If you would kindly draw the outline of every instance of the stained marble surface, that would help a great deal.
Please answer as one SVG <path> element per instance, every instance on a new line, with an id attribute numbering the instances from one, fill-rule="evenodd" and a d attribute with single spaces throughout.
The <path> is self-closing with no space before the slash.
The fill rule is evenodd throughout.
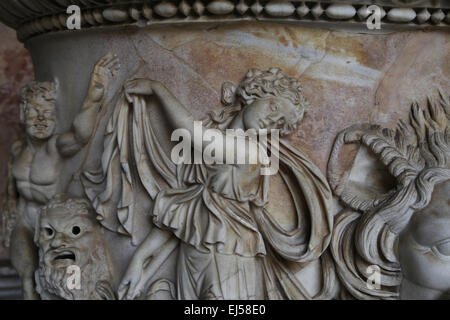
<path id="1" fill-rule="evenodd" d="M 45 80 L 55 77 L 61 81 L 60 94 L 67 98 L 59 104 L 66 109 L 61 125 L 68 129 L 77 109 L 71 105 L 81 103 L 86 84 L 85 78 L 94 62 L 107 52 L 117 53 L 122 62 L 122 69 L 114 83 L 113 93 L 128 77 L 148 77 L 163 82 L 199 118 L 203 118 L 209 110 L 221 108 L 220 99 L 220 87 L 225 80 L 238 83 L 250 68 L 265 69 L 276 66 L 291 76 L 298 77 L 303 82 L 305 95 L 313 106 L 295 133 L 290 136 L 291 143 L 305 151 L 325 173 L 330 150 L 336 134 L 344 128 L 356 122 L 370 122 L 389 127 L 394 126 L 398 119 L 406 116 L 413 101 L 423 99 L 439 89 L 447 92 L 450 88 L 450 62 L 447 55 L 450 50 L 450 34 L 442 31 L 425 32 L 421 31 L 408 31 L 374 35 L 340 32 L 266 23 L 243 23 L 238 25 L 219 25 L 211 27 L 170 27 L 140 28 L 110 32 L 83 32 L 69 36 L 59 35 L 38 37 L 27 42 L 38 65 L 36 72 L 38 78 Z"/>
<path id="2" fill-rule="evenodd" d="M 199 119 L 204 118 L 209 111 L 222 109 L 220 101 L 221 84 L 225 81 L 239 83 L 249 68 L 266 69 L 276 67 L 302 81 L 306 98 L 310 101 L 311 108 L 298 128 L 288 139 L 296 147 L 303 150 L 325 175 L 330 151 L 336 136 L 341 130 L 355 123 L 370 122 L 392 128 L 400 118 L 406 118 L 412 101 L 423 99 L 439 89 L 447 93 L 450 88 L 450 34 L 440 31 L 427 32 L 413 31 L 371 35 L 312 29 L 278 24 L 249 22 L 235 25 L 139 28 L 120 28 L 85 30 L 69 34 L 64 32 L 39 36 L 28 41 L 26 45 L 31 50 L 36 67 L 36 77 L 38 81 L 58 80 L 58 134 L 67 130 L 78 113 L 85 97 L 90 75 L 95 62 L 108 52 L 117 54 L 122 64 L 120 71 L 111 83 L 105 104 L 100 111 L 96 133 L 84 150 L 66 162 L 61 179 L 76 182 L 82 172 L 97 168 L 103 145 L 104 129 L 125 80 L 134 77 L 152 78 L 161 82 Z M 21 128 L 18 118 L 19 89 L 32 78 L 33 73 L 28 52 L 16 41 L 14 31 L 0 27 L 2 41 L 0 45 L 0 95 L 0 182 L 0 198 L 4 193 L 8 150 Z M 271 196 L 284 203 L 278 220 L 283 221 L 282 213 L 288 211 L 289 198 L 280 186 L 282 182 L 273 180 Z M 122 255 L 120 268 L 122 272 L 130 260 L 132 252 L 127 239 L 124 251 L 117 245 L 116 255 Z M 349 153 L 342 160 L 351 165 L 355 154 Z M 0 249 L 0 257 L 6 257 L 6 250 Z M 140 218 L 148 220 L 147 215 Z"/>
<path id="3" fill-rule="evenodd" d="M 237 25 L 225 25 L 189 27 L 167 27 L 118 29 L 107 31 L 76 32 L 71 35 L 60 34 L 39 36 L 27 42 L 37 66 L 36 73 L 38 80 L 58 79 L 60 84 L 58 106 L 65 112 L 60 114 L 59 132 L 68 129 L 82 102 L 91 68 L 98 59 L 108 52 L 117 53 L 122 63 L 121 71 L 108 94 L 108 105 L 101 112 L 101 123 L 90 148 L 101 147 L 103 130 L 122 83 L 129 77 L 147 77 L 163 82 L 200 120 L 208 111 L 220 108 L 220 86 L 225 81 L 239 82 L 249 68 L 266 69 L 272 67 L 280 68 L 289 75 L 300 78 L 303 83 L 305 95 L 311 103 L 312 108 L 294 134 L 289 137 L 293 145 L 302 149 L 325 174 L 329 154 L 336 134 L 349 125 L 360 122 L 370 122 L 389 127 L 394 126 L 398 119 L 406 117 L 412 101 L 422 99 L 438 88 L 448 92 L 450 88 L 450 34 L 442 31 L 425 32 L 413 31 L 374 35 L 339 32 L 265 23 L 244 23 Z M 0 170 L 1 178 L 6 175 L 6 152 L 19 129 L 17 113 L 18 88 L 31 78 L 32 72 L 25 49 L 18 44 L 12 31 L 3 27 L 2 37 L 8 40 L 1 43 L 1 99 Z M 85 168 L 98 161 L 100 153 L 85 158 L 81 154 L 73 163 L 87 162 Z M 354 156 L 349 152 L 347 161 L 351 164 Z"/>

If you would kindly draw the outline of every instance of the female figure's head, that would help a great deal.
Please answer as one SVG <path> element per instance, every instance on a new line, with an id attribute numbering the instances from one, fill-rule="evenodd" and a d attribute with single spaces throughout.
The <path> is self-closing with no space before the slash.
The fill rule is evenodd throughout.
<path id="1" fill-rule="evenodd" d="M 217 124 L 221 127 L 224 127 L 231 122 L 230 120 L 239 114 L 242 116 L 244 130 L 253 129 L 276 129 L 280 130 L 280 135 L 286 135 L 292 132 L 296 129 L 297 125 L 303 118 L 305 113 L 309 108 L 309 104 L 304 96 L 300 80 L 284 75 L 280 69 L 274 68 L 266 70 L 250 69 L 245 78 L 237 87 L 228 82 L 224 83 L 222 90 L 222 101 L 227 107 L 219 113 L 210 115 L 213 123 Z"/>
<path id="2" fill-rule="evenodd" d="M 294 78 L 286 76 L 279 69 L 273 68 L 268 70 L 251 69 L 239 86 L 236 93 L 237 98 L 242 105 L 243 119 L 245 129 L 279 129 L 281 135 L 286 135 L 295 130 L 297 125 L 303 118 L 305 111 L 308 109 L 309 105 L 306 99 L 303 95 L 300 81 Z"/>

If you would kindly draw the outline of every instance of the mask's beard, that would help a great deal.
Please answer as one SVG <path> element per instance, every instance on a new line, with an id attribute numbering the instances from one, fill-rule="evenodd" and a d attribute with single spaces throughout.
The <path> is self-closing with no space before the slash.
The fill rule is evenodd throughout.
<path id="1" fill-rule="evenodd" d="M 111 278 L 111 274 L 109 268 L 109 262 L 104 248 L 99 247 L 91 253 L 86 264 L 80 267 L 81 272 L 80 289 L 69 289 L 67 285 L 69 280 L 71 284 L 74 282 L 68 279 L 74 277 L 74 273 L 68 273 L 66 267 L 59 268 L 46 264 L 41 258 L 40 265 L 35 275 L 36 281 L 36 291 L 40 294 L 42 299 L 51 299 L 55 296 L 68 300 L 97 300 L 102 298 L 96 290 L 96 286 L 99 281 L 105 281 L 110 282 Z"/>

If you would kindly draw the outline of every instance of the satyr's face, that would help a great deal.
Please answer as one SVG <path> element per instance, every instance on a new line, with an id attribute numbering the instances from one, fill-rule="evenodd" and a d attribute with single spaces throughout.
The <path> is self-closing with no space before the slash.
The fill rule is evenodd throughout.
<path id="1" fill-rule="evenodd" d="M 87 264 L 91 253 L 99 244 L 95 235 L 98 231 L 94 220 L 85 215 L 72 215 L 67 209 L 61 208 L 47 209 L 46 214 L 41 217 L 40 224 L 39 245 L 41 249 L 42 258 L 45 264 L 54 268 L 59 269 L 66 268 L 70 265 L 78 265 L 80 268 Z"/>
<path id="2" fill-rule="evenodd" d="M 401 298 L 427 298 L 434 299 L 441 298 L 449 292 L 450 288 L 450 193 L 450 180 L 435 187 L 432 197 L 432 199 L 427 207 L 421 211 L 414 214 L 408 226 L 400 236 L 399 243 L 399 255 L 403 278 L 401 293 Z"/>
<path id="3" fill-rule="evenodd" d="M 30 99 L 28 102 L 26 110 L 25 109 L 24 119 L 26 127 L 26 131 L 28 135 L 35 139 L 44 140 L 50 138 L 53 134 L 55 129 L 56 121 L 56 107 L 54 103 L 46 100 L 41 97 L 35 97 L 34 99 Z"/>
<path id="4" fill-rule="evenodd" d="M 304 114 L 298 115 L 297 111 L 298 107 L 293 104 L 290 100 L 283 97 L 273 97 L 269 98 L 261 99 L 255 101 L 246 107 L 243 112 L 243 121 L 246 130 L 251 129 L 259 130 L 260 129 L 281 129 L 287 123 L 294 119 L 298 122 L 302 120 Z"/>

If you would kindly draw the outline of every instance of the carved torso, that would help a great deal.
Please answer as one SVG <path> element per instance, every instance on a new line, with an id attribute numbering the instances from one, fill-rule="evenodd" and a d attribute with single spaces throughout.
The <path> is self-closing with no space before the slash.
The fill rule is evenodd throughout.
<path id="1" fill-rule="evenodd" d="M 58 175 L 60 163 L 60 156 L 56 148 L 56 137 L 52 137 L 45 145 L 39 148 L 34 148 L 29 145 L 24 145 L 15 158 L 12 169 L 12 173 L 20 196 L 24 198 L 26 202 L 25 216 L 27 223 L 34 223 L 29 227 L 33 227 L 36 217 L 33 209 L 32 208 L 46 203 L 57 193 Z"/>

